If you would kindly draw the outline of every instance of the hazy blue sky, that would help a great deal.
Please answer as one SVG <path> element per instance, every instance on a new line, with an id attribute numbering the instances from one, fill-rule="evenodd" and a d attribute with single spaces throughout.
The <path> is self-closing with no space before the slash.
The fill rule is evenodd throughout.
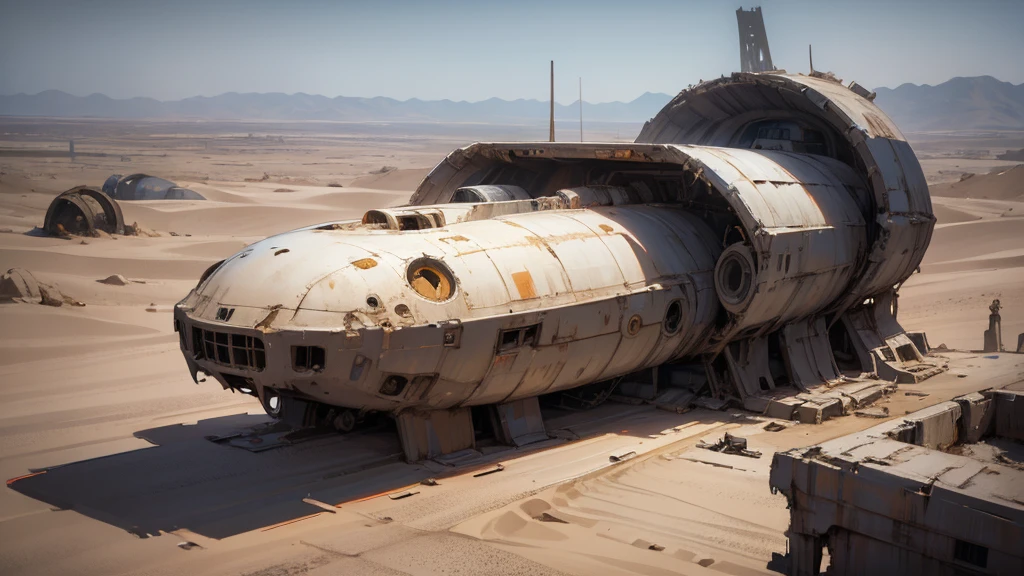
<path id="1" fill-rule="evenodd" d="M 585 101 L 630 100 L 647 91 L 675 94 L 686 85 L 738 69 L 736 2 L 716 1 L 449 1 L 423 2 L 405 1 L 113 0 L 0 0 L 0 94 L 58 89 L 78 95 L 100 92 L 116 98 L 143 96 L 170 99 L 227 92 L 275 92 L 432 99 L 547 98 L 548 60 L 556 60 L 556 100 L 566 104 L 576 100 L 577 78 L 582 75 Z M 905 82 L 936 84 L 955 76 L 991 75 L 1016 84 L 1024 80 L 1024 0 L 762 0 L 774 64 L 792 71 L 807 71 L 807 43 L 813 44 L 816 67 L 872 87 L 898 85 Z"/>

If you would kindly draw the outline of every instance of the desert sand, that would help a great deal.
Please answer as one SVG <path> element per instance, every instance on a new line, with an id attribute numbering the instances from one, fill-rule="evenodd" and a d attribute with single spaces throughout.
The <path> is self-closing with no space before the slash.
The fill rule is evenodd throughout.
<path id="1" fill-rule="evenodd" d="M 671 413 L 648 406 L 608 403 L 587 412 L 554 412 L 546 420 L 552 440 L 518 449 L 492 447 L 460 466 L 403 463 L 396 438 L 386 423 L 347 436 L 335 435 L 258 453 L 206 439 L 229 436 L 268 420 L 255 399 L 223 391 L 211 381 L 193 384 L 179 351 L 169 312 L 209 265 L 268 235 L 313 223 L 359 216 L 368 208 L 403 204 L 424 175 L 452 149 L 478 139 L 540 137 L 521 127 L 43 121 L 0 120 L 0 271 L 21 267 L 85 306 L 0 303 L 0 477 L 14 480 L 0 495 L 0 574 L 645 574 L 764 574 L 780 569 L 788 520 L 785 500 L 767 489 L 772 452 L 807 445 L 879 423 L 875 420 L 845 416 L 817 426 L 789 423 L 781 432 L 765 432 L 766 419 L 740 411 Z M 1024 217 L 1024 168 L 1006 169 L 1007 163 L 958 157 L 955 151 L 976 145 L 948 134 L 921 140 L 939 222 L 923 265 L 900 290 L 899 319 L 907 329 L 927 331 L 932 346 L 946 345 L 950 372 L 913 386 L 929 396 L 894 395 L 885 402 L 893 417 L 964 393 L 1024 381 L 1024 355 L 978 355 L 992 299 L 1003 301 L 1003 339 L 1009 350 L 1024 329 Z M 100 185 L 111 173 L 159 175 L 204 194 L 206 201 L 122 201 L 125 218 L 159 235 L 58 239 L 38 233 L 51 198 L 76 184 Z M 695 449 L 698 440 L 716 441 L 726 431 L 747 436 L 759 460 Z M 61 156 L 71 135 L 76 138 L 76 160 Z M 99 282 L 116 273 L 129 280 L 124 286 Z M 617 130 L 593 136 L 613 138 Z"/>

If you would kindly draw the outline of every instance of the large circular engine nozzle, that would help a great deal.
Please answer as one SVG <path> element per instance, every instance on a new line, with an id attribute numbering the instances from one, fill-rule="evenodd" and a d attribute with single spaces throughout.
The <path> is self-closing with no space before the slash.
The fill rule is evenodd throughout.
<path id="1" fill-rule="evenodd" d="M 739 242 L 730 246 L 723 251 L 716 264 L 714 276 L 716 291 L 723 306 L 729 311 L 737 314 L 743 312 L 749 305 L 754 296 L 756 283 L 756 266 L 752 250 L 746 245 Z"/>

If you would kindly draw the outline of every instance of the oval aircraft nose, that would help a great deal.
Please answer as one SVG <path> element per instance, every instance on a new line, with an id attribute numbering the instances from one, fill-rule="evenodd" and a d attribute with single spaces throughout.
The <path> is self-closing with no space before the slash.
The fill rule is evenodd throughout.
<path id="1" fill-rule="evenodd" d="M 360 274 L 347 272 L 359 270 L 358 266 L 376 266 L 378 261 L 372 251 L 356 244 L 343 242 L 314 230 L 303 230 L 280 235 L 252 244 L 226 261 L 197 287 L 197 315 L 202 319 L 216 320 L 216 310 L 221 307 L 241 309 L 266 310 L 272 308 L 295 311 L 312 301 L 314 309 L 348 312 L 365 306 L 366 278 Z M 253 315 L 238 311 L 232 324 L 254 326 Z"/>

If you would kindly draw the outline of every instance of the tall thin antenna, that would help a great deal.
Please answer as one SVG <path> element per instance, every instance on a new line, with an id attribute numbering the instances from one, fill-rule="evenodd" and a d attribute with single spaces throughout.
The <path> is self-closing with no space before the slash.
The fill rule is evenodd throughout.
<path id="1" fill-rule="evenodd" d="M 555 142 L 555 128 L 554 105 L 554 63 L 552 59 L 550 63 L 550 108 L 549 131 L 549 142 Z"/>
<path id="2" fill-rule="evenodd" d="M 809 48 L 809 54 L 810 72 L 812 73 L 814 72 L 813 61 L 812 47 L 809 43 L 808 50 Z"/>
<path id="3" fill-rule="evenodd" d="M 582 88 L 582 80 L 580 76 L 579 81 L 579 99 L 580 121 L 580 142 L 584 142 L 583 133 L 583 111 Z"/>

